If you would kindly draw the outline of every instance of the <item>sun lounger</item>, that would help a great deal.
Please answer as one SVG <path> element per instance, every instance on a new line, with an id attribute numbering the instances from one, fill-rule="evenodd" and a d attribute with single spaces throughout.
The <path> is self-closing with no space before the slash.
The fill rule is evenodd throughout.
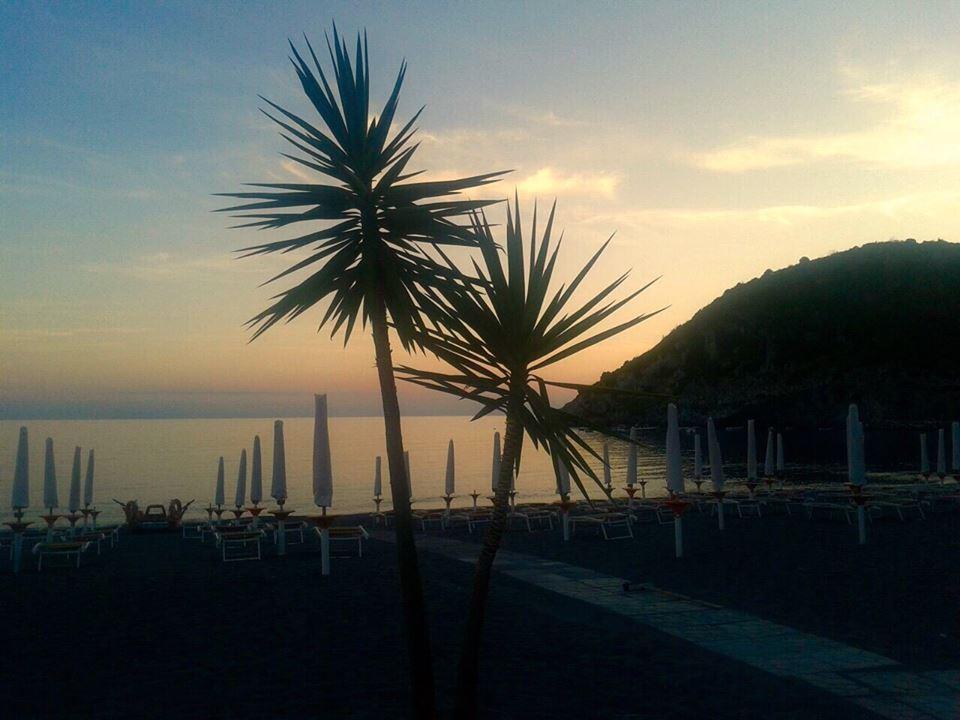
<path id="1" fill-rule="evenodd" d="M 442 511 L 433 511 L 431 512 L 421 512 L 412 514 L 413 520 L 419 523 L 421 530 L 426 531 L 428 524 L 435 525 L 440 529 L 445 528 L 445 513 Z"/>
<path id="2" fill-rule="evenodd" d="M 552 530 L 553 524 L 554 512 L 542 507 L 538 508 L 526 508 L 512 512 L 507 516 L 508 527 L 511 527 L 518 523 L 522 526 L 526 528 L 528 532 L 532 532 L 536 529 L 543 529 Z"/>
<path id="3" fill-rule="evenodd" d="M 204 522 L 191 522 L 189 523 L 183 523 L 181 528 L 182 539 L 193 539 L 203 541 L 204 537 Z"/>
<path id="4" fill-rule="evenodd" d="M 331 543 L 351 544 L 356 543 L 358 553 L 357 556 L 362 558 L 363 545 L 363 541 L 369 539 L 369 534 L 363 526 L 342 526 L 329 528 L 329 536 Z M 320 533 L 320 528 L 313 528 L 319 537 Z"/>
<path id="5" fill-rule="evenodd" d="M 630 516 L 625 513 L 608 512 L 597 514 L 571 514 L 569 521 L 571 535 L 575 533 L 578 525 L 596 528 L 605 540 L 626 539 L 633 538 Z"/>
<path id="6" fill-rule="evenodd" d="M 217 543 L 221 547 L 222 561 L 261 560 L 261 541 L 264 535 L 262 531 L 254 531 L 246 530 L 243 532 L 217 533 Z"/>
<path id="7" fill-rule="evenodd" d="M 80 568 L 80 559 L 81 555 L 87 548 L 90 543 L 82 542 L 74 542 L 44 543 L 37 543 L 33 548 L 33 554 L 38 556 L 38 571 L 42 570 L 44 557 L 48 559 L 48 563 L 54 558 L 63 558 L 69 561 L 69 564 L 73 564 L 71 558 L 75 558 L 76 568 Z"/>
<path id="8" fill-rule="evenodd" d="M 91 546 L 95 546 L 97 554 L 101 554 L 101 545 L 105 538 L 102 532 L 97 532 L 90 532 L 76 535 L 71 539 L 75 542 L 80 542 L 87 543 Z"/>

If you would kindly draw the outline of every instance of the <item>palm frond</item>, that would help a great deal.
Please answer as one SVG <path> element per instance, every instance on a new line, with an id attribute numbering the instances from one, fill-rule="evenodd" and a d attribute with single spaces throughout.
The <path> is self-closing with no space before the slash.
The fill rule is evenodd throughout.
<path id="1" fill-rule="evenodd" d="M 269 280 L 273 281 L 316 268 L 296 285 L 277 295 L 272 304 L 249 320 L 254 339 L 279 322 L 292 320 L 320 303 L 328 302 L 320 324 L 348 338 L 358 322 L 365 323 L 370 298 L 382 296 L 388 315 L 405 348 L 416 342 L 417 334 L 434 325 L 431 303 L 419 303 L 419 298 L 452 282 L 460 272 L 436 251 L 443 247 L 477 247 L 471 216 L 497 201 L 458 198 L 465 192 L 497 181 L 504 171 L 451 180 L 411 181 L 421 172 L 408 170 L 418 146 L 413 140 L 421 110 L 395 132 L 393 127 L 407 66 L 403 62 L 379 115 L 371 115 L 369 59 L 366 38 L 357 37 L 353 53 L 335 27 L 327 39 L 327 70 L 307 38 L 305 53 L 290 41 L 290 61 L 315 117 L 291 111 L 265 98 L 264 114 L 277 124 L 293 152 L 282 154 L 317 175 L 316 182 L 248 184 L 246 191 L 221 194 L 241 202 L 220 209 L 242 221 L 234 227 L 276 229 L 306 223 L 319 227 L 290 239 L 267 242 L 241 249 L 241 257 L 306 250 L 309 254 Z"/>
<path id="2" fill-rule="evenodd" d="M 658 311 L 636 315 L 604 330 L 601 326 L 654 282 L 648 283 L 618 301 L 608 299 L 629 277 L 624 273 L 578 307 L 570 307 L 573 298 L 609 243 L 603 244 L 571 282 L 554 289 L 553 277 L 561 242 L 553 239 L 556 203 L 551 209 L 542 233 L 538 238 L 536 206 L 526 258 L 518 198 L 507 208 L 504 251 L 500 252 L 483 209 L 471 212 L 472 233 L 480 245 L 482 265 L 475 265 L 476 280 L 454 279 L 435 300 L 431 312 L 436 327 L 419 335 L 416 341 L 451 367 L 453 372 L 426 371 L 406 366 L 394 368 L 402 380 L 481 404 L 477 417 L 500 410 L 519 423 L 536 448 L 542 448 L 567 469 L 581 492 L 589 498 L 584 481 L 590 479 L 603 488 L 588 459 L 602 460 L 576 430 L 580 427 L 600 428 L 550 404 L 548 385 L 570 387 L 574 384 L 547 381 L 534 371 L 583 351 L 655 315 Z"/>

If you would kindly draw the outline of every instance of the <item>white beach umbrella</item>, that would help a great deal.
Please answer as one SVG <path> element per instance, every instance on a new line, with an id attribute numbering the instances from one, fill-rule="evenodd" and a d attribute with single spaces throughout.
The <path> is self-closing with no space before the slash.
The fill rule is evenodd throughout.
<path id="1" fill-rule="evenodd" d="M 314 502 L 318 507 L 325 508 L 332 506 L 333 486 L 332 464 L 329 437 L 327 399 L 325 394 L 315 395 L 315 421 L 313 455 L 313 486 Z"/>
<path id="2" fill-rule="evenodd" d="M 81 448 L 77 446 L 74 453 L 71 476 L 69 495 L 68 509 L 70 513 L 77 513 L 81 506 Z"/>
<path id="3" fill-rule="evenodd" d="M 754 481 L 758 478 L 757 469 L 758 471 L 755 426 L 755 420 L 749 419 L 747 425 L 747 480 Z"/>
<path id="4" fill-rule="evenodd" d="M 952 442 L 951 446 L 952 454 L 952 460 L 951 465 L 954 473 L 960 471 L 960 422 L 954 421 L 951 426 L 952 432 Z"/>
<path id="5" fill-rule="evenodd" d="M 920 433 L 920 462 L 921 474 L 925 476 L 930 474 L 930 466 L 928 454 L 926 433 Z"/>
<path id="6" fill-rule="evenodd" d="M 382 495 L 382 461 L 381 456 L 376 456 L 375 463 L 374 492 L 374 496 L 378 497 Z"/>
<path id="7" fill-rule="evenodd" d="M 93 491 L 95 466 L 94 449 L 89 450 L 83 490 L 83 503 L 86 508 L 94 503 Z"/>
<path id="8" fill-rule="evenodd" d="M 609 448 L 608 443 L 604 440 L 603 447 L 603 475 L 605 487 L 609 490 L 612 489 L 612 475 L 609 456 Z"/>
<path id="9" fill-rule="evenodd" d="M 256 507 L 261 502 L 263 497 L 262 474 L 262 466 L 261 447 L 259 435 L 255 435 L 253 446 L 251 470 L 250 500 Z"/>
<path id="10" fill-rule="evenodd" d="M 776 442 L 776 469 L 777 473 L 782 474 L 785 466 L 784 459 L 784 448 L 783 437 L 781 433 L 777 433 Z"/>
<path id="11" fill-rule="evenodd" d="M 569 495 L 571 488 L 569 472 L 565 464 L 561 462 L 557 462 L 557 492 L 562 496 Z"/>
<path id="12" fill-rule="evenodd" d="M 222 507 L 225 503 L 225 482 L 224 461 L 223 456 L 220 456 L 218 463 L 218 469 L 215 492 L 214 504 L 218 507 Z"/>
<path id="13" fill-rule="evenodd" d="M 43 506 L 51 510 L 59 507 L 58 491 L 56 475 L 53 442 L 52 438 L 47 438 L 45 445 L 45 459 L 43 493 Z"/>
<path id="14" fill-rule="evenodd" d="M 454 442 L 451 438 L 448 443 L 445 477 L 445 495 L 449 496 L 453 496 L 455 492 L 455 455 Z"/>
<path id="15" fill-rule="evenodd" d="M 283 505 L 287 499 L 287 485 L 283 428 L 283 422 L 277 419 L 274 424 L 274 441 L 272 471 L 271 488 L 271 495 L 279 505 Z"/>
<path id="16" fill-rule="evenodd" d="M 247 456 L 245 448 L 241 452 L 239 463 L 238 474 L 235 497 L 235 507 L 240 508 L 244 507 L 246 499 L 247 462 Z"/>
<path id="17" fill-rule="evenodd" d="M 630 429 L 630 441 L 627 466 L 627 475 L 626 480 L 628 487 L 637 483 L 638 450 L 636 442 L 637 440 L 637 432 L 635 426 Z"/>
<path id="18" fill-rule="evenodd" d="M 945 440 L 945 433 L 944 429 L 938 429 L 937 462 L 937 475 L 942 479 L 946 474 L 946 463 Z"/>
<path id="19" fill-rule="evenodd" d="M 861 487 L 866 484 L 864 447 L 864 436 L 863 425 L 859 418 L 858 408 L 855 404 L 851 404 L 848 411 L 847 422 L 847 439 L 848 473 L 849 481 L 853 485 Z"/>
<path id="20" fill-rule="evenodd" d="M 701 444 L 701 437 L 698 431 L 694 435 L 694 476 L 696 480 L 700 480 L 702 478 L 703 470 L 702 451 Z"/>
<path id="21" fill-rule="evenodd" d="M 28 431 L 26 427 L 22 426 L 19 433 L 12 493 L 11 504 L 14 509 L 29 507 L 29 463 L 28 440 Z"/>
<path id="22" fill-rule="evenodd" d="M 666 441 L 666 474 L 667 488 L 673 493 L 684 493 L 684 483 L 682 469 L 678 412 L 676 404 L 670 403 L 668 407 L 668 419 Z"/>
<path id="23" fill-rule="evenodd" d="M 491 473 L 491 488 L 495 493 L 497 489 L 501 466 L 501 444 L 499 431 L 494 433 Z"/>
<path id="24" fill-rule="evenodd" d="M 725 480 L 722 467 L 722 461 L 721 454 L 712 417 L 709 417 L 707 422 L 708 448 L 712 484 L 715 492 L 723 492 Z"/>
<path id="25" fill-rule="evenodd" d="M 764 476 L 768 478 L 773 477 L 775 473 L 774 437 L 774 431 L 771 426 L 768 430 L 767 440 L 765 452 L 764 471 Z"/>

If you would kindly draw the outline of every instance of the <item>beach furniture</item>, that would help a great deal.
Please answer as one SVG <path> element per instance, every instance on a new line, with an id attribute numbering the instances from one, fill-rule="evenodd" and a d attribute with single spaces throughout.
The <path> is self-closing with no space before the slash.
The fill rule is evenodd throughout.
<path id="1" fill-rule="evenodd" d="M 289 521 L 283 521 L 282 526 L 285 537 L 286 545 L 305 543 L 304 534 L 305 524 L 301 521 Z M 273 535 L 273 542 L 277 543 L 278 537 L 281 527 L 281 523 L 274 522 L 268 525 L 267 529 L 271 531 Z"/>
<path id="2" fill-rule="evenodd" d="M 202 542 L 204 538 L 204 524 L 201 522 L 191 522 L 182 524 L 181 529 L 182 539 L 194 539 L 199 540 Z"/>
<path id="3" fill-rule="evenodd" d="M 102 543 L 105 539 L 103 534 L 100 532 L 91 532 L 74 535 L 71 539 L 76 542 L 80 542 L 87 543 L 89 547 L 95 547 L 98 555 L 101 554 L 101 547 Z"/>
<path id="4" fill-rule="evenodd" d="M 363 541 L 369 539 L 369 534 L 362 525 L 352 526 L 330 527 L 329 532 L 330 543 L 335 543 L 351 545 L 356 543 L 358 557 L 362 557 L 363 547 Z M 313 530 L 320 537 L 320 527 L 314 527 Z"/>
<path id="5" fill-rule="evenodd" d="M 633 533 L 629 514 L 618 512 L 608 512 L 596 514 L 571 514 L 569 522 L 571 535 L 575 534 L 578 526 L 585 526 L 594 528 L 606 540 L 628 539 L 633 538 Z"/>
<path id="6" fill-rule="evenodd" d="M 52 559 L 65 559 L 72 565 L 75 557 L 76 568 L 80 568 L 80 559 L 81 555 L 87 548 L 90 543 L 78 541 L 72 542 L 45 542 L 37 543 L 33 548 L 33 554 L 37 556 L 38 560 L 38 571 L 42 570 L 44 558 L 46 558 L 49 564 Z"/>
<path id="7" fill-rule="evenodd" d="M 508 515 L 507 520 L 508 527 L 513 527 L 517 522 L 529 532 L 536 530 L 552 530 L 553 520 L 555 516 L 555 512 L 540 506 L 532 506 L 515 510 Z"/>
<path id="8" fill-rule="evenodd" d="M 225 532 L 221 529 L 217 534 L 217 543 L 221 549 L 221 557 L 224 562 L 246 560 L 260 560 L 262 556 L 261 551 L 261 541 L 265 535 L 262 531 L 244 529 L 234 532 Z"/>

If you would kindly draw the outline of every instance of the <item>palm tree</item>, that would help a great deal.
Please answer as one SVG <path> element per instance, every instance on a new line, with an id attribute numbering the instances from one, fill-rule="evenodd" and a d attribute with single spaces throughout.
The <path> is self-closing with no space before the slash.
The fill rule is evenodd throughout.
<path id="1" fill-rule="evenodd" d="M 332 43 L 326 40 L 333 71 L 332 87 L 308 39 L 312 69 L 291 41 L 291 60 L 303 89 L 322 123 L 311 122 L 263 98 L 270 109 L 262 111 L 282 128 L 281 136 L 299 151 L 286 157 L 317 173 L 317 183 L 254 183 L 251 191 L 223 195 L 244 200 L 243 204 L 223 209 L 247 220 L 237 227 L 279 228 L 307 222 L 315 227 L 298 237 L 243 248 L 244 256 L 309 249 L 307 255 L 271 280 L 308 268 L 312 274 L 275 297 L 272 304 L 249 321 L 255 339 L 280 321 L 289 321 L 326 300 L 327 305 L 319 326 L 332 325 L 332 337 L 342 332 L 346 344 L 358 320 L 372 329 L 383 408 L 392 498 L 396 515 L 396 533 L 404 617 L 416 717 L 429 719 L 436 716 L 433 674 L 423 595 L 413 535 L 398 402 L 388 329 L 392 325 L 403 347 L 409 350 L 434 322 L 432 298 L 458 275 L 450 265 L 435 258 L 440 246 L 477 246 L 470 227 L 454 221 L 491 203 L 453 199 L 449 196 L 492 182 L 501 172 L 454 180 L 409 183 L 414 174 L 405 171 L 418 146 L 411 142 L 419 112 L 397 132 L 390 133 L 406 68 L 402 63 L 391 93 L 379 116 L 370 116 L 368 45 L 358 34 L 354 59 L 334 26 Z"/>
<path id="2" fill-rule="evenodd" d="M 610 241 L 606 241 L 570 283 L 549 294 L 560 243 L 551 251 L 555 203 L 538 246 L 535 207 L 528 260 L 525 264 L 519 204 L 515 199 L 515 216 L 507 209 L 505 269 L 485 216 L 473 213 L 474 234 L 480 239 L 483 265 L 474 264 L 482 287 L 462 281 L 434 300 L 445 312 L 438 327 L 423 331 L 420 341 L 455 370 L 454 374 L 398 367 L 399 377 L 422 386 L 478 402 L 482 406 L 474 419 L 499 410 L 507 416 L 501 467 L 494 502 L 494 509 L 476 566 L 473 589 L 459 665 L 456 704 L 456 718 L 475 718 L 481 635 L 492 567 L 506 523 L 512 474 L 519 469 L 524 435 L 528 435 L 536 448 L 545 448 L 556 462 L 567 468 L 580 490 L 587 496 L 583 481 L 587 476 L 603 487 L 583 455 L 600 456 L 575 432 L 584 420 L 550 405 L 547 386 L 581 387 L 567 383 L 551 383 L 539 375 L 541 370 L 642 322 L 656 313 L 640 315 L 602 331 L 597 326 L 633 299 L 651 283 L 619 300 L 608 300 L 628 276 L 621 275 L 576 310 L 567 310 L 568 303 Z"/>

